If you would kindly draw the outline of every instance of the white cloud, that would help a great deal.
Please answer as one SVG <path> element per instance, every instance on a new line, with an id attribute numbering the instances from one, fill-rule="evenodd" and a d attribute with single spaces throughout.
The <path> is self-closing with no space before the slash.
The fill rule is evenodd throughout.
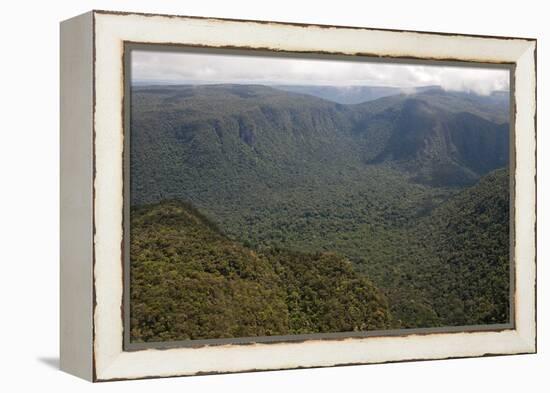
<path id="1" fill-rule="evenodd" d="M 508 69 L 390 63 L 325 59 L 314 59 L 268 56 L 235 55 L 187 52 L 134 50 L 132 54 L 132 80 L 163 83 L 241 83 L 351 86 L 356 85 L 389 86 L 407 88 L 430 85 L 437 85 L 449 90 L 472 91 L 483 94 L 487 94 L 495 90 L 509 90 L 509 73 Z"/>

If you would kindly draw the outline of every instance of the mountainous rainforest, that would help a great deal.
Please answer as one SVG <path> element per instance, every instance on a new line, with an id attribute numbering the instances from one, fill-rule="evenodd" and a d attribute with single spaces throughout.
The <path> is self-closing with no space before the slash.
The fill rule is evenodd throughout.
<path id="1" fill-rule="evenodd" d="M 326 100 L 327 89 L 294 90 L 256 85 L 133 86 L 131 98 L 130 181 L 131 209 L 131 337 L 135 342 L 382 329 L 501 323 L 509 321 L 509 177 L 507 169 L 509 152 L 509 104 L 507 92 L 484 96 L 425 87 L 412 94 L 395 94 L 351 105 Z"/>

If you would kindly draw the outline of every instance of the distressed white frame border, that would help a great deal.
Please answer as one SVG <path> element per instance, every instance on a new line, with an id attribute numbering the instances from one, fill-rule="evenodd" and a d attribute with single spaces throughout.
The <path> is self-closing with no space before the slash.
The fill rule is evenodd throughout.
<path id="1" fill-rule="evenodd" d="M 531 353 L 536 351 L 535 290 L 536 281 L 535 240 L 536 181 L 535 152 L 536 76 L 535 64 L 536 40 L 510 39 L 349 28 L 339 28 L 197 18 L 94 12 L 95 94 L 94 126 L 95 136 L 94 220 L 95 224 L 94 249 L 94 289 L 96 305 L 94 311 L 94 367 L 96 380 L 125 379 L 207 373 L 331 366 L 335 365 L 502 354 Z M 473 61 L 515 63 L 515 97 L 516 101 L 515 134 L 516 167 L 515 176 L 515 266 L 516 272 L 515 329 L 495 332 L 445 333 L 396 337 L 351 338 L 340 340 L 312 340 L 301 343 L 230 345 L 196 348 L 152 349 L 123 352 L 123 321 L 121 313 L 123 290 L 122 252 L 123 223 L 123 55 L 124 41 L 147 43 L 170 43 L 191 45 L 245 47 L 304 52 L 321 52 Z"/>

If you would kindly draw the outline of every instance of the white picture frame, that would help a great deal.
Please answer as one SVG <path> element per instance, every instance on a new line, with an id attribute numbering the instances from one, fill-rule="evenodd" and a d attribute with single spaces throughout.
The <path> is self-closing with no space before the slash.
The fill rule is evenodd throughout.
<path id="1" fill-rule="evenodd" d="M 178 16 L 92 11 L 61 23 L 61 369 L 90 381 L 99 381 L 299 368 L 497 355 L 535 353 L 536 346 L 536 39 L 494 37 L 332 26 L 307 25 Z M 513 68 L 514 120 L 513 210 L 514 308 L 512 327 L 498 330 L 438 332 L 369 337 L 340 337 L 336 339 L 309 339 L 301 342 L 257 343 L 157 349 L 124 350 L 124 275 L 123 253 L 124 165 L 124 49 L 126 43 L 218 48 L 348 56 L 365 56 L 396 60 L 405 59 L 504 64 Z"/>

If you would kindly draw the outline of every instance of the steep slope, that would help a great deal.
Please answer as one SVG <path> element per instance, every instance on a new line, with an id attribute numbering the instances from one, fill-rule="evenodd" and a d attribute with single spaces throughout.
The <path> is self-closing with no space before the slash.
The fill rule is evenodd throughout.
<path id="1" fill-rule="evenodd" d="M 468 112 L 450 112 L 434 105 L 421 94 L 416 97 L 403 100 L 399 105 L 399 111 L 396 111 L 394 106 L 378 114 L 373 118 L 366 118 L 367 127 L 384 121 L 388 124 L 386 142 L 381 151 L 368 161 L 372 163 L 391 161 L 398 163 L 402 168 L 414 175 L 416 181 L 437 186 L 460 186 L 472 184 L 484 174 L 507 164 L 509 144 L 508 124 L 497 124 Z"/>
<path id="2" fill-rule="evenodd" d="M 491 173 L 481 179 L 477 184 L 462 191 L 437 207 L 429 214 L 408 226 L 379 236 L 386 239 L 381 250 L 371 253 L 362 261 L 360 266 L 388 296 L 396 326 L 408 327 L 437 326 L 504 323 L 509 321 L 509 277 L 510 272 L 509 245 L 509 179 L 507 170 L 503 169 Z M 385 246 L 393 250 L 391 257 L 384 254 Z"/>
<path id="3" fill-rule="evenodd" d="M 359 148 L 355 145 L 349 132 L 350 126 L 346 116 L 347 108 L 315 98 L 287 93 L 261 86 L 234 86 L 136 88 L 132 96 L 131 137 L 131 196 L 134 203 L 146 203 L 172 198 L 199 201 L 212 191 L 217 195 L 222 192 L 229 199 L 239 198 L 242 192 L 253 185 L 259 185 L 268 191 L 284 184 L 299 184 L 310 175 L 329 165 L 335 167 L 326 175 L 335 176 L 337 171 L 355 159 L 359 163 Z"/>
<path id="4" fill-rule="evenodd" d="M 357 274 L 346 259 L 329 253 L 302 254 L 273 251 L 267 254 L 258 253 L 226 238 L 215 226 L 188 204 L 181 202 L 168 202 L 136 208 L 132 213 L 131 230 L 131 338 L 133 342 L 146 342 L 214 338 L 283 335 L 288 334 L 382 329 L 389 325 L 389 315 L 385 298 L 366 278 Z"/>
<path id="5" fill-rule="evenodd" d="M 448 274 L 457 278 L 451 286 L 441 286 L 439 291 L 433 292 L 435 306 L 444 322 L 453 321 L 458 324 L 468 324 L 479 323 L 484 324 L 509 322 L 509 305 L 510 265 L 509 248 L 510 244 L 509 173 L 507 169 L 500 169 L 485 176 L 475 186 L 465 190 L 438 208 L 422 222 L 419 238 L 428 240 L 432 251 L 445 267 L 442 277 Z"/>

